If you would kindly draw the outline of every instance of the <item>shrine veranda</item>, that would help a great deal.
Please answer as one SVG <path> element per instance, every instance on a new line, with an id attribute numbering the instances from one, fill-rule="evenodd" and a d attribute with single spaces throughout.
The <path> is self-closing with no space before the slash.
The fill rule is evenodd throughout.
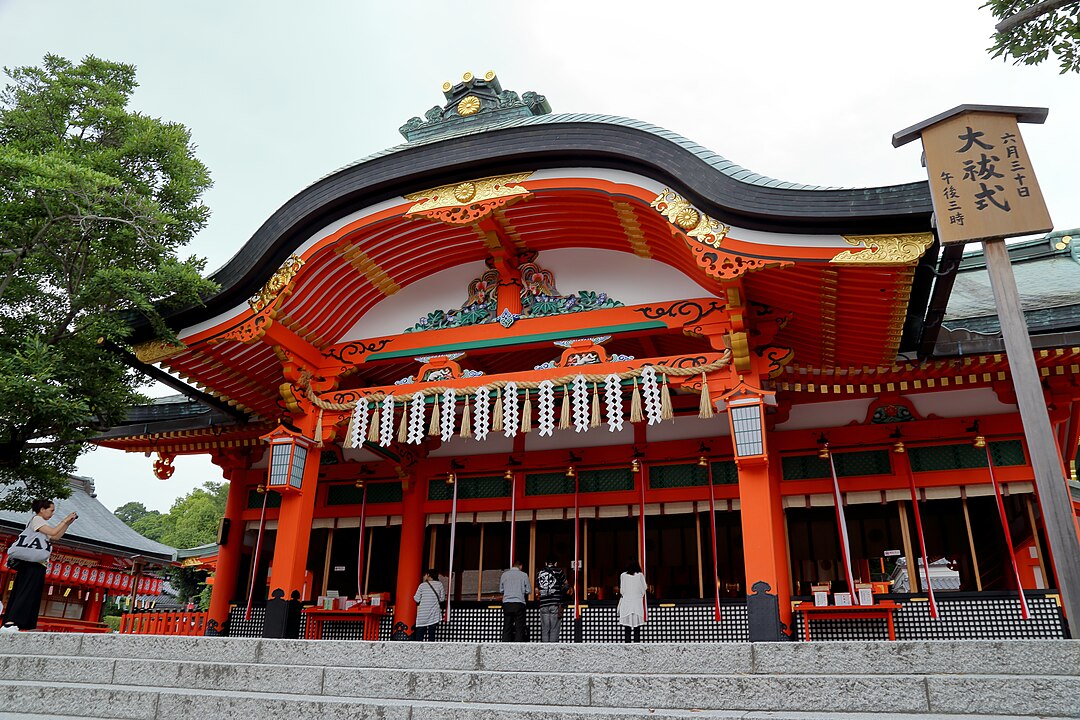
<path id="1" fill-rule="evenodd" d="M 390 602 L 379 636 L 415 622 L 413 595 L 426 568 L 436 568 L 450 587 L 449 620 L 438 629 L 441 639 L 499 640 L 498 575 L 518 558 L 532 578 L 550 555 L 566 570 L 575 590 L 563 619 L 563 641 L 616 642 L 615 592 L 626 564 L 641 561 L 649 588 L 647 642 L 803 638 L 802 602 L 844 603 L 844 593 L 897 602 L 896 633 L 902 638 L 1062 637 L 1066 636 L 1010 372 L 999 336 L 982 336 L 961 353 L 941 320 L 958 257 L 939 252 L 926 182 L 862 189 L 821 188 L 762 177 L 672 133 L 637 121 L 596 115 L 553 115 L 543 95 L 509 92 L 490 74 L 444 85 L 445 104 L 401 127 L 407 142 L 329 174 L 284 204 L 217 274 L 218 295 L 167 317 L 180 343 L 161 343 L 146 324 L 135 326 L 137 365 L 154 365 L 187 382 L 190 400 L 141 408 L 98 443 L 132 452 L 159 453 L 155 471 L 166 477 L 177 454 L 208 454 L 231 484 L 212 583 L 211 620 L 219 633 L 279 636 L 303 631 L 289 596 L 306 605 L 373 594 Z M 1032 339 L 1067 484 L 1074 476 L 1080 424 L 1080 338 L 1060 332 Z M 815 638 L 877 638 L 886 628 L 880 620 L 839 619 L 811 623 Z M 331 636 L 356 637 L 345 622 Z"/>

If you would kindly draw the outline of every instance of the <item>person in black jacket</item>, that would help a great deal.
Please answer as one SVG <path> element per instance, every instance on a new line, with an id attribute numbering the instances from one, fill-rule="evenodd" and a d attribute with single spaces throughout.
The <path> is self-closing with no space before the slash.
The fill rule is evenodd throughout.
<path id="1" fill-rule="evenodd" d="M 541 642 L 559 642 L 562 608 L 565 601 L 566 592 L 569 588 L 565 572 L 557 566 L 557 559 L 549 555 L 544 567 L 538 571 L 536 581 L 541 628 Z"/>

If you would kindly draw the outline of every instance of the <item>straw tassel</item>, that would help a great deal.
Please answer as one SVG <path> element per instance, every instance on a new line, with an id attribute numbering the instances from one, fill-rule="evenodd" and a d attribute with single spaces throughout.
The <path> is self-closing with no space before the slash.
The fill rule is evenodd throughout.
<path id="1" fill-rule="evenodd" d="M 381 422 L 380 417 L 380 406 L 376 402 L 368 428 L 367 441 L 376 444 L 379 442 Z"/>
<path id="2" fill-rule="evenodd" d="M 437 436 L 441 435 L 441 428 L 440 397 L 435 394 L 434 399 L 433 408 L 428 430 L 428 436 Z"/>
<path id="3" fill-rule="evenodd" d="M 491 411 L 491 433 L 502 433 L 502 388 L 495 388 L 495 409 Z"/>
<path id="4" fill-rule="evenodd" d="M 643 421 L 642 400 L 636 376 L 633 380 L 633 387 L 630 412 L 630 422 L 635 424 Z"/>
<path id="5" fill-rule="evenodd" d="M 671 420 L 674 416 L 667 375 L 665 373 L 663 377 L 663 382 L 661 390 L 661 420 Z"/>
<path id="6" fill-rule="evenodd" d="M 601 426 L 601 417 L 600 402 L 597 383 L 593 382 L 593 389 L 591 409 L 590 427 L 593 428 Z"/>
<path id="7" fill-rule="evenodd" d="M 472 438 L 473 436 L 471 425 L 471 413 L 469 400 L 467 395 L 463 406 L 463 410 L 460 431 L 460 438 Z"/>
<path id="8" fill-rule="evenodd" d="M 532 407 L 531 394 L 527 388 L 524 390 L 525 398 L 523 404 L 521 420 L 519 427 L 520 433 L 529 433 L 532 429 Z"/>
<path id="9" fill-rule="evenodd" d="M 408 434 L 407 422 L 408 410 L 408 406 L 403 403 L 401 420 L 399 425 L 397 438 L 398 442 L 403 444 L 407 442 Z"/>
<path id="10" fill-rule="evenodd" d="M 563 399 L 560 416 L 559 429 L 568 429 L 571 427 L 570 422 L 570 407 L 571 403 L 570 394 L 567 386 L 563 385 Z"/>
<path id="11" fill-rule="evenodd" d="M 712 418 L 714 414 L 706 378 L 705 373 L 702 373 L 702 377 L 701 396 L 699 406 L 699 418 L 704 419 Z"/>
<path id="12" fill-rule="evenodd" d="M 314 433 L 314 440 L 317 447 L 323 447 L 323 419 L 324 411 L 320 408 Z"/>

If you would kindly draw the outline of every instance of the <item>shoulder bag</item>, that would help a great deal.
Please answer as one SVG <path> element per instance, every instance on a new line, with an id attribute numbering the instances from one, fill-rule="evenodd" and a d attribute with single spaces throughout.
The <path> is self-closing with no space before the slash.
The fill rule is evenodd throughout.
<path id="1" fill-rule="evenodd" d="M 436 598 L 437 603 L 440 611 L 445 612 L 445 600 L 440 598 L 437 591 L 434 587 L 429 581 L 424 581 L 432 591 Z"/>
<path id="2" fill-rule="evenodd" d="M 49 538 L 39 531 L 30 529 L 30 522 L 18 536 L 8 549 L 8 557 L 21 562 L 43 563 L 48 561 L 51 554 L 52 544 Z"/>

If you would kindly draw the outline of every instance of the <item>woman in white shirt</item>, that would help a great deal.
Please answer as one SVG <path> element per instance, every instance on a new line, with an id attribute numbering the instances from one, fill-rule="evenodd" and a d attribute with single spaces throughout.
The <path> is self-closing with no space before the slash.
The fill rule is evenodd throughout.
<path id="1" fill-rule="evenodd" d="M 639 563 L 635 559 L 629 563 L 626 571 L 620 575 L 620 599 L 618 605 L 618 616 L 620 625 L 624 626 L 625 642 L 630 643 L 633 634 L 633 642 L 641 642 L 641 629 L 645 622 L 645 608 L 646 582 Z"/>
<path id="2" fill-rule="evenodd" d="M 427 641 L 434 641 L 436 629 L 442 617 L 442 603 L 446 597 L 445 589 L 438 577 L 438 572 L 434 569 L 430 569 L 424 572 L 423 578 L 414 595 L 414 601 L 418 604 L 414 640 Z"/>
<path id="3" fill-rule="evenodd" d="M 7 631 L 31 630 L 36 629 L 47 565 L 47 562 L 31 562 L 19 561 L 16 577 L 9 601 L 3 629 Z M 28 530 L 39 532 L 54 542 L 64 535 L 72 523 L 78 516 L 73 512 L 57 525 L 53 526 L 47 524 L 56 510 L 53 501 L 45 499 L 33 500 L 32 509 L 35 514 L 28 524 Z"/>

